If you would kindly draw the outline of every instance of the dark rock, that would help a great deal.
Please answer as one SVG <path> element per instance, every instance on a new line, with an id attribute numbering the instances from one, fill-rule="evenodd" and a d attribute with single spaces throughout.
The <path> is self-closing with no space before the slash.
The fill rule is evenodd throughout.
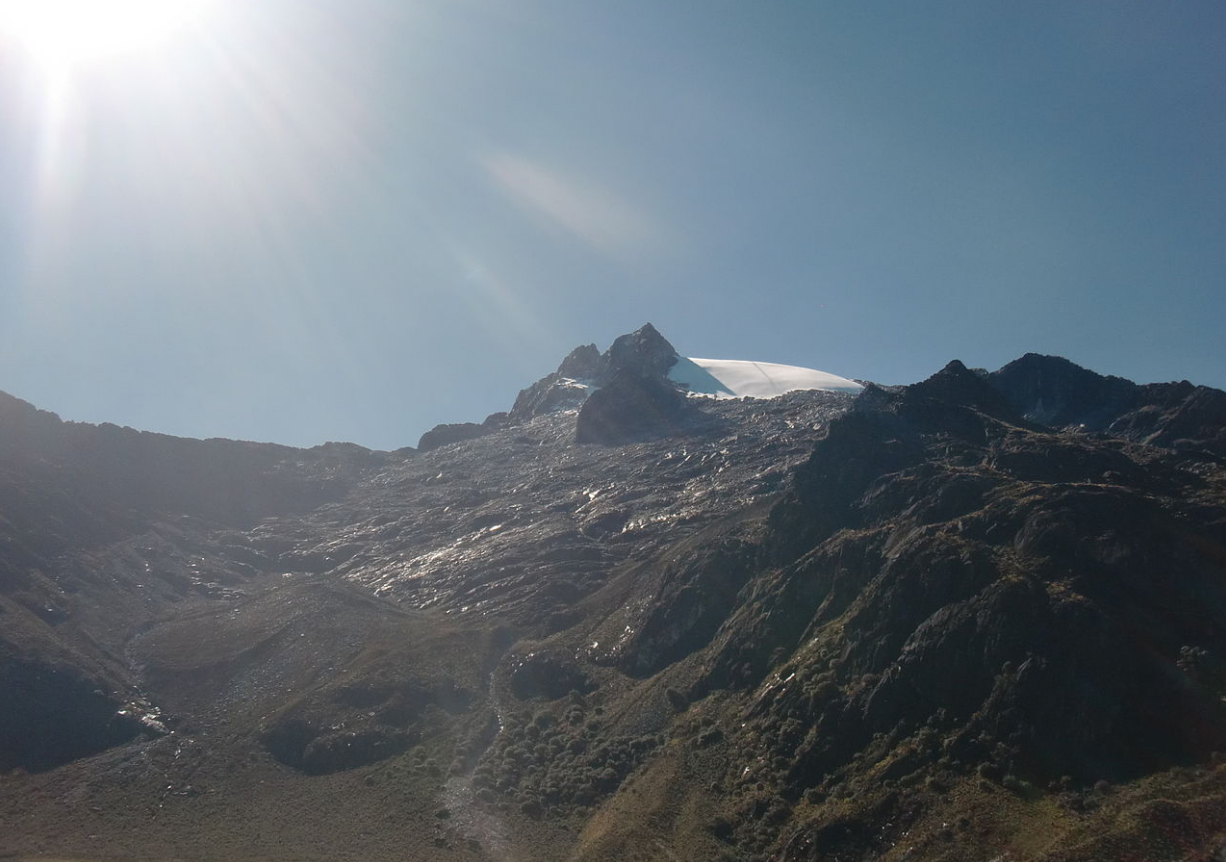
<path id="1" fill-rule="evenodd" d="M 1009 436 L 993 442 L 989 450 L 987 465 L 1018 479 L 1041 482 L 1104 482 L 1109 478 L 1116 483 L 1141 482 L 1142 470 L 1123 452 L 1104 446 L 1089 444 L 1085 440 L 1072 436 L 1026 434 Z"/>
<path id="2" fill-rule="evenodd" d="M 633 632 L 622 641 L 618 666 L 627 673 L 637 676 L 648 676 L 705 646 L 732 612 L 737 595 L 751 575 L 752 551 L 748 546 L 730 541 L 702 549 L 666 570 L 642 617 L 629 627 Z"/>
<path id="3" fill-rule="evenodd" d="M 387 456 L 349 444 L 327 444 L 307 450 L 278 445 L 217 439 L 193 440 L 114 426 L 68 422 L 0 392 L 0 462 L 30 479 L 32 492 L 45 497 L 66 493 L 81 510 L 82 521 L 72 526 L 72 533 L 89 535 L 98 524 L 99 516 L 122 509 L 129 522 L 113 526 L 129 529 L 130 514 L 173 513 L 206 518 L 228 525 L 243 526 L 274 514 L 301 513 L 342 497 L 362 472 L 383 465 Z M 21 511 L 10 510 L 19 521 L 36 505 L 32 499 Z M 46 532 L 46 527 L 25 531 L 28 536 Z"/>
<path id="4" fill-rule="evenodd" d="M 990 417 L 1007 421 L 1016 421 L 1020 418 L 1011 403 L 982 376 L 968 369 L 959 360 L 953 360 L 940 371 L 923 381 L 906 387 L 905 392 L 908 401 L 934 401 L 946 405 L 957 405 L 971 407 Z"/>
<path id="5" fill-rule="evenodd" d="M 923 454 L 919 435 L 892 411 L 857 409 L 832 421 L 807 462 L 796 470 L 793 491 L 770 515 L 775 534 L 780 538 L 779 551 L 783 557 L 794 557 L 842 527 L 855 525 L 857 515 L 853 506 L 876 480 L 918 462 Z"/>
<path id="6" fill-rule="evenodd" d="M 1098 375 L 1060 357 L 1027 354 L 988 376 L 990 381 L 1018 412 L 1035 422 L 1054 427 L 1074 426 L 1089 431 L 1103 431 L 1152 445 L 1186 449 L 1201 449 L 1226 457 L 1226 392 L 1185 382 L 1138 385 L 1122 378 Z"/>
<path id="7" fill-rule="evenodd" d="M 650 378 L 663 377 L 676 362 L 678 355 L 673 347 L 649 322 L 634 332 L 618 337 L 607 352 L 607 367 L 602 370 L 601 378 L 611 378 L 621 372 L 628 372 L 634 375 Z"/>
<path id="8" fill-rule="evenodd" d="M 1033 421 L 1050 426 L 1082 425 L 1088 430 L 1104 430 L 1121 414 L 1131 408 L 1136 398 L 1138 386 L 1130 381 L 1116 377 L 1106 377 L 1083 368 L 1061 357 L 1029 353 L 991 374 L 989 379 L 1018 413 Z"/>
<path id="9" fill-rule="evenodd" d="M 673 385 L 662 378 L 648 377 L 624 371 L 618 373 L 602 388 L 592 394 L 580 410 L 576 426 L 575 442 L 615 445 L 639 442 L 682 433 L 686 428 L 692 411 L 687 408 L 685 396 Z"/>
<path id="10" fill-rule="evenodd" d="M 1217 526 L 1226 513 L 1184 504 L 1179 474 L 1118 442 L 1077 433 L 1055 435 L 1020 419 L 979 377 L 954 364 L 922 384 L 891 391 L 871 387 L 854 411 L 833 421 L 806 464 L 797 469 L 793 490 L 773 510 L 762 558 L 786 565 L 753 574 L 713 643 L 703 688 L 759 686 L 773 666 L 822 639 L 823 626 L 837 623 L 835 680 L 816 701 L 795 687 L 758 703 L 763 715 L 802 714 L 817 718 L 820 732 L 794 750 L 790 778 L 800 788 L 849 763 L 877 734 L 889 737 L 938 715 L 961 727 L 953 753 L 963 760 L 1000 758 L 1001 745 L 1011 753 L 999 772 L 1041 782 L 1067 774 L 1085 782 L 1101 775 L 1122 781 L 1176 764 L 1199 761 L 1226 741 L 1226 713 L 1215 682 L 1198 686 L 1172 673 L 1191 624 L 1214 656 L 1226 646 L 1226 597 L 1221 560 L 1226 558 Z M 1173 394 L 1181 406 L 1193 393 Z"/>
<path id="11" fill-rule="evenodd" d="M 588 344 L 576 348 L 562 361 L 556 372 L 559 376 L 579 380 L 594 380 L 602 373 L 602 359 L 599 351 L 595 344 Z"/>
<path id="12" fill-rule="evenodd" d="M 547 376 L 520 392 L 508 416 L 510 422 L 522 422 L 536 416 L 579 407 L 587 398 L 589 390 L 587 385 L 579 383 L 555 373 Z"/>
<path id="13" fill-rule="evenodd" d="M 1166 393 L 1154 386 L 1141 387 L 1143 408 L 1122 416 L 1112 424 L 1110 431 L 1134 439 L 1138 437 L 1148 444 L 1183 449 L 1205 449 L 1219 456 L 1226 456 L 1226 392 L 1203 386 L 1191 387 L 1187 384 L 1169 384 Z M 1151 423 L 1151 415 L 1157 413 L 1159 418 Z M 1165 396 L 1185 396 L 1175 399 Z"/>
<path id="14" fill-rule="evenodd" d="M 456 443 L 479 438 L 496 430 L 497 426 L 486 421 L 486 423 L 464 423 L 442 424 L 436 426 L 422 435 L 417 446 L 417 451 L 426 452 L 448 444 Z"/>
<path id="15" fill-rule="evenodd" d="M 635 332 L 618 337 L 608 351 L 601 355 L 593 344 L 577 347 L 562 361 L 557 370 L 520 392 L 509 414 L 509 422 L 522 422 L 539 415 L 557 411 L 577 408 L 585 402 L 590 392 L 611 385 L 616 378 L 627 375 L 673 387 L 665 381 L 667 371 L 677 362 L 678 356 L 672 345 L 648 322 Z"/>
<path id="16" fill-rule="evenodd" d="M 103 691 L 105 684 L 69 664 L 44 662 L 33 658 L 22 658 L 7 652 L 0 643 L 0 691 L 5 692 L 6 704 L 0 711 L 0 772 L 21 768 L 31 772 L 44 771 L 136 738 L 143 729 L 138 715 L 123 709 L 123 701 Z"/>

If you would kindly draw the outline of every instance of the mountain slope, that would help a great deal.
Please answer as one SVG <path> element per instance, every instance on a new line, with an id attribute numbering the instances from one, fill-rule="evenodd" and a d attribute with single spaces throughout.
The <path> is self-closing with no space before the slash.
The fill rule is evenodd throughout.
<path id="1" fill-rule="evenodd" d="M 1226 777 L 1213 752 L 1226 750 L 1226 483 L 1216 391 L 1180 384 L 1138 386 L 1033 354 L 985 376 L 955 362 L 920 384 L 847 393 L 807 389 L 764 400 L 690 399 L 668 380 L 678 353 L 649 325 L 601 352 L 588 345 L 480 426 L 444 426 L 418 449 L 385 454 L 332 444 L 314 450 L 175 438 L 65 423 L 18 401 L 0 403 L 0 686 L 25 705 L 0 719 L 5 774 L 0 774 L 0 853 L 215 859 L 675 859 L 1011 859 L 1210 858 L 1226 844 Z"/>

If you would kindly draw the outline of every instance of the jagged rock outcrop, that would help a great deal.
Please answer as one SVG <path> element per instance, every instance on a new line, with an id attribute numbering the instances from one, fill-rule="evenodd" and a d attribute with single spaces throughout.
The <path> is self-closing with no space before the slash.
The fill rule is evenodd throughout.
<path id="1" fill-rule="evenodd" d="M 552 411 L 577 408 L 583 404 L 592 391 L 612 384 L 616 380 L 638 379 L 633 386 L 642 391 L 639 396 L 654 401 L 663 399 L 662 388 L 677 388 L 666 379 L 667 370 L 677 362 L 678 355 L 674 348 L 649 322 L 638 330 L 618 337 L 603 355 L 594 344 L 581 346 L 572 351 L 562 362 L 557 370 L 521 392 L 509 414 L 511 421 L 520 422 Z M 628 390 L 622 397 L 629 397 Z M 654 394 L 650 390 L 661 390 Z"/>
<path id="2" fill-rule="evenodd" d="M 591 385 L 555 372 L 538 381 L 526 389 L 521 391 L 509 413 L 509 417 L 512 422 L 525 422 L 536 416 L 563 410 L 577 409 L 587 398 Z"/>
<path id="3" fill-rule="evenodd" d="M 598 381 L 620 373 L 628 373 L 647 378 L 663 377 L 676 362 L 678 355 L 674 348 L 649 322 L 636 331 L 617 337 L 603 359 L 603 364 L 597 375 Z"/>
<path id="4" fill-rule="evenodd" d="M 595 343 L 578 346 L 562 361 L 556 373 L 562 377 L 580 380 L 596 380 L 602 375 L 603 361 L 602 356 Z"/>

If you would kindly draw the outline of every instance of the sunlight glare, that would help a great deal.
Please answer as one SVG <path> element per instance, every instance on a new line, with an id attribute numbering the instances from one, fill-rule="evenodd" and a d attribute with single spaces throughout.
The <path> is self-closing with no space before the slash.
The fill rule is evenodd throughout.
<path id="1" fill-rule="evenodd" d="M 0 33 L 20 43 L 36 60 L 50 71 L 55 71 L 115 54 L 152 47 L 198 19 L 210 0 L 0 0 Z"/>

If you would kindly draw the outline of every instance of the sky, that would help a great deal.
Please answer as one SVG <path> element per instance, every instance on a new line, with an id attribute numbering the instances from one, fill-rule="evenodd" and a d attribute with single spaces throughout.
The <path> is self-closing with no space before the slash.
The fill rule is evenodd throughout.
<path id="1" fill-rule="evenodd" d="M 0 21 L 0 389 L 73 421 L 108 422 L 183 436 L 249 439 L 307 446 L 338 439 L 386 450 L 412 444 L 435 423 L 481 421 L 584 342 L 601 346 L 650 320 L 683 355 L 786 363 L 884 383 L 916 382 L 954 359 L 992 370 L 1029 351 L 1061 355 L 1090 368 L 1144 382 L 1185 379 L 1226 388 L 1226 5 L 1218 0 L 882 3 L 700 0 L 198 0 L 193 19 L 131 47 L 48 59 L 26 34 Z M 45 28 L 53 43 L 71 23 L 72 5 Z"/>

